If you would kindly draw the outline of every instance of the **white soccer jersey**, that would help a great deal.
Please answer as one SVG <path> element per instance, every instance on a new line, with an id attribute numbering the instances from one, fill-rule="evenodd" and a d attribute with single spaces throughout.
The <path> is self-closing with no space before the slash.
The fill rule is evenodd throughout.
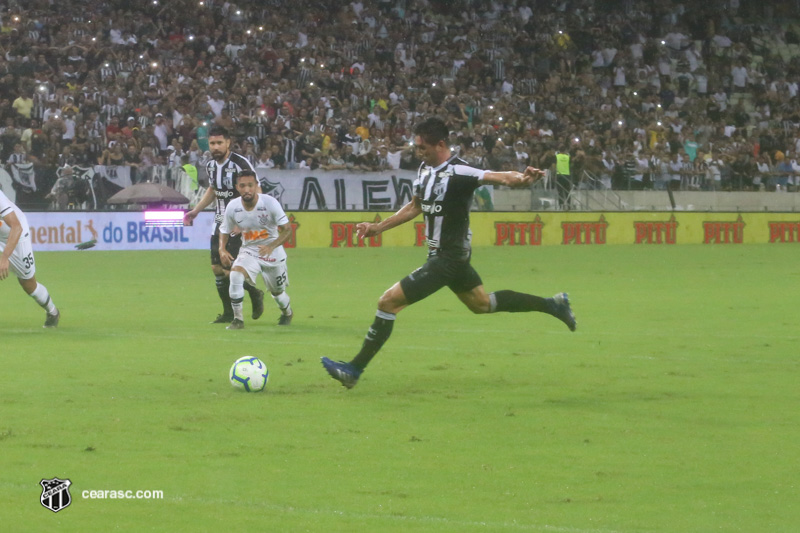
<path id="1" fill-rule="evenodd" d="M 229 234 L 237 227 L 241 231 L 243 242 L 240 253 L 245 252 L 258 257 L 258 247 L 276 241 L 279 233 L 278 226 L 288 224 L 289 220 L 280 204 L 274 197 L 264 194 L 259 194 L 257 204 L 250 212 L 243 207 L 241 196 L 231 200 L 226 207 L 220 231 Z M 282 245 L 273 251 L 270 257 L 275 261 L 285 260 L 286 254 Z"/>
<path id="2" fill-rule="evenodd" d="M 2 219 L 13 211 L 16 215 L 22 227 L 22 238 L 29 234 L 29 227 L 27 219 L 22 211 L 0 190 L 0 242 L 6 243 L 10 232 L 10 227 Z"/>

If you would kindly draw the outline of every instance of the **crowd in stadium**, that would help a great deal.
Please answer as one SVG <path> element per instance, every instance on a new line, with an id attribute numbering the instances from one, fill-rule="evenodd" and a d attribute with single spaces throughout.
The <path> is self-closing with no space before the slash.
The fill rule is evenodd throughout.
<path id="1" fill-rule="evenodd" d="M 293 0 L 173 0 L 25 0 L 11 0 L 0 14 L 0 138 L 3 164 L 25 162 L 58 167 L 95 164 L 136 166 L 197 164 L 206 157 L 208 128 L 215 123 L 232 131 L 233 149 L 251 159 L 256 167 L 365 170 L 416 168 L 412 128 L 420 119 L 435 114 L 448 120 L 454 149 L 470 163 L 492 169 L 552 168 L 558 152 L 570 152 L 573 180 L 589 177 L 618 188 L 744 189 L 795 190 L 800 182 L 800 111 L 797 94 L 800 77 L 800 26 L 796 1 L 710 0 L 701 3 L 600 0 Z"/>

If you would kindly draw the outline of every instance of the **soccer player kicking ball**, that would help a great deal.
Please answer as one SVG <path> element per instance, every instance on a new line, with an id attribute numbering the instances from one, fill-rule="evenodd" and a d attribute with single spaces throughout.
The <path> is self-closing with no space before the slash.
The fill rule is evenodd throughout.
<path id="1" fill-rule="evenodd" d="M 219 233 L 219 253 L 223 265 L 230 268 L 230 287 L 229 291 L 233 312 L 233 319 L 227 329 L 240 329 L 244 328 L 243 315 L 244 284 L 248 282 L 255 286 L 259 273 L 282 313 L 278 325 L 290 325 L 292 317 L 289 295 L 284 290 L 289 285 L 286 261 L 287 257 L 283 245 L 291 235 L 291 225 L 279 202 L 269 195 L 261 194 L 255 171 L 243 170 L 237 176 L 235 186 L 240 196 L 229 202 L 225 210 Z M 236 227 L 241 231 L 243 243 L 235 260 L 226 247 L 229 235 Z"/>
<path id="2" fill-rule="evenodd" d="M 486 171 L 471 167 L 464 161 L 452 155 L 448 143 L 449 132 L 445 123 L 437 118 L 429 118 L 414 128 L 417 156 L 423 161 L 413 185 L 413 198 L 393 215 L 377 223 L 360 223 L 357 227 L 359 238 L 370 237 L 410 221 L 423 213 L 429 251 L 426 263 L 387 290 L 379 299 L 376 317 L 366 336 L 360 351 L 351 362 L 334 361 L 323 356 L 322 363 L 328 374 L 348 388 L 354 387 L 365 368 L 390 336 L 397 313 L 406 307 L 427 297 L 446 286 L 474 313 L 514 312 L 538 311 L 552 315 L 566 324 L 574 332 L 576 323 L 566 292 L 547 298 L 506 290 L 487 293 L 479 275 L 470 264 L 471 250 L 471 232 L 469 226 L 469 211 L 475 189 L 484 184 L 502 185 L 514 187 L 530 185 L 545 172 L 529 166 L 524 173 Z"/>
<path id="3" fill-rule="evenodd" d="M 35 264 L 29 227 L 27 220 L 23 212 L 0 190 L 0 280 L 6 279 L 10 271 L 15 275 L 24 291 L 46 310 L 46 320 L 43 327 L 48 328 L 58 327 L 60 313 L 54 304 L 46 287 L 38 283 L 35 277 Z"/>

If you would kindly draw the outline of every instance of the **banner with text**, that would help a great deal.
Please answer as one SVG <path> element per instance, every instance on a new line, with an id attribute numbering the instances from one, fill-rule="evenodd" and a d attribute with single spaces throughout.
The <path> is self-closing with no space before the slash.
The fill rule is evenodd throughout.
<path id="1" fill-rule="evenodd" d="M 30 212 L 26 214 L 30 228 L 34 251 L 65 251 L 76 250 L 78 245 L 93 241 L 94 246 L 89 250 L 143 250 L 208 249 L 210 236 L 213 229 L 213 212 L 205 212 L 198 216 L 191 227 L 150 227 L 145 223 L 144 212 L 75 212 Z"/>
<path id="2" fill-rule="evenodd" d="M 687 244 L 728 245 L 759 243 L 800 243 L 800 213 L 680 213 L 658 212 L 614 213 L 585 212 L 579 213 L 528 213 L 510 212 L 492 213 L 481 212 L 470 215 L 474 246 L 511 246 L 524 247 L 550 245 L 603 246 L 609 244 L 632 244 L 645 246 Z M 213 212 L 204 211 L 191 227 L 147 227 L 143 212 L 36 212 L 27 214 L 35 251 L 75 250 L 76 245 L 93 240 L 97 242 L 91 250 L 208 249 L 210 235 L 213 228 Z M 372 212 L 288 212 L 293 233 L 286 248 L 321 247 L 343 248 L 407 246 L 425 246 L 425 232 L 422 217 L 378 236 L 366 239 L 358 239 L 356 227 L 359 222 L 377 222 L 391 215 L 394 211 Z"/>
<path id="3" fill-rule="evenodd" d="M 286 210 L 311 210 L 336 211 L 351 210 L 360 211 L 396 210 L 412 198 L 412 185 L 417 172 L 402 170 L 355 174 L 343 171 L 284 170 L 278 172 L 265 169 L 256 169 L 261 182 L 266 184 L 263 191 L 279 200 Z"/>

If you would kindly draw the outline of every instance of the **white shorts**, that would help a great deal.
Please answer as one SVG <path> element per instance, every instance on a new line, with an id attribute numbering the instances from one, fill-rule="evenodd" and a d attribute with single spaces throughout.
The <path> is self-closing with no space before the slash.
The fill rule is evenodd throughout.
<path id="1" fill-rule="evenodd" d="M 17 278 L 24 280 L 31 279 L 35 274 L 35 265 L 32 244 L 30 237 L 21 236 L 17 245 L 9 259 L 10 269 Z M 0 255 L 5 249 L 6 243 L 0 240 Z"/>
<path id="2" fill-rule="evenodd" d="M 268 290 L 273 294 L 281 294 L 289 284 L 286 259 L 282 259 L 274 262 L 266 261 L 258 257 L 252 255 L 242 250 L 233 263 L 233 267 L 239 266 L 245 270 L 251 283 L 255 285 L 260 274 Z"/>

